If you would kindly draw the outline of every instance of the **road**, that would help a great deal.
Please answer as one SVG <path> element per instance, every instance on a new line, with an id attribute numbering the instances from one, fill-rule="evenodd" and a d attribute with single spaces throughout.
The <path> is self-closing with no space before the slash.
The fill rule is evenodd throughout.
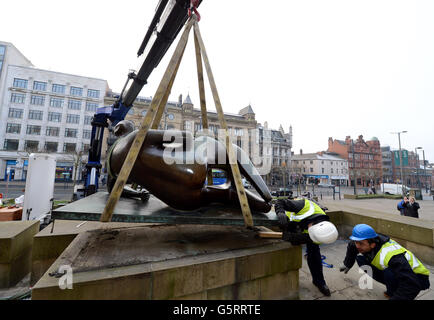
<path id="1" fill-rule="evenodd" d="M 25 182 L 11 182 L 7 183 L 1 180 L 0 185 L 0 193 L 2 193 L 4 198 L 16 198 L 24 194 L 23 190 L 25 189 Z M 70 200 L 72 196 L 73 190 L 73 183 L 71 182 L 66 183 L 60 182 L 62 183 L 55 183 L 54 192 L 54 200 Z M 107 191 L 103 187 L 100 191 Z"/>

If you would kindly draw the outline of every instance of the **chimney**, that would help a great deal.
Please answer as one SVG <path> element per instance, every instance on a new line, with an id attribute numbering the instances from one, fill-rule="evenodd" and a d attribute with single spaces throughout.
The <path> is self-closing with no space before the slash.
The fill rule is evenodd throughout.
<path id="1" fill-rule="evenodd" d="M 178 102 L 179 106 L 181 106 L 183 102 L 182 98 L 182 94 L 180 94 L 179 97 Z"/>
<path id="2" fill-rule="evenodd" d="M 303 155 L 303 151 L 304 150 L 300 149 L 300 155 Z"/>

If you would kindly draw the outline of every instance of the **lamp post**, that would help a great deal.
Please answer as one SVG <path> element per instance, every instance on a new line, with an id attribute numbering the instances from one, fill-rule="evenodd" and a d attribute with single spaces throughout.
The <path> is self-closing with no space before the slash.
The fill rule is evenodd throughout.
<path id="1" fill-rule="evenodd" d="M 354 142 L 353 140 L 351 141 L 352 145 L 352 149 L 353 165 L 353 183 L 354 191 L 354 195 L 356 195 L 356 179 L 355 162 L 355 157 L 354 146 Z"/>
<path id="2" fill-rule="evenodd" d="M 417 151 L 418 149 L 422 149 L 422 147 L 416 147 L 415 149 L 417 165 L 416 170 L 417 170 L 416 173 L 418 180 L 419 189 L 421 189 L 421 184 L 419 174 L 420 165 L 419 161 L 419 157 Z"/>
<path id="3" fill-rule="evenodd" d="M 402 194 L 404 197 L 404 190 L 403 177 L 403 173 L 402 166 L 403 168 L 402 158 L 401 145 L 400 134 L 403 133 L 407 133 L 407 131 L 402 131 L 398 132 L 393 132 L 390 134 L 398 134 L 399 145 L 399 149 L 400 165 L 400 175 L 402 190 Z"/>

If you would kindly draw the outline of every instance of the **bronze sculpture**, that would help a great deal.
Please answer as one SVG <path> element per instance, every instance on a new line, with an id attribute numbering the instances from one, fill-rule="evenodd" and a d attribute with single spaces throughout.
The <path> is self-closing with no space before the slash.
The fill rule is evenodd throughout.
<path id="1" fill-rule="evenodd" d="M 204 135 L 193 138 L 191 132 L 171 130 L 149 130 L 138 157 L 129 177 L 128 183 L 135 183 L 145 188 L 155 196 L 173 208 L 180 210 L 193 210 L 216 203 L 240 206 L 224 145 L 219 141 L 211 137 Z M 266 185 L 244 151 L 234 144 L 240 171 L 261 196 L 256 195 L 248 190 L 245 190 L 251 211 L 268 213 L 271 208 L 271 195 Z M 131 121 L 124 120 L 118 123 L 114 129 L 114 134 L 119 137 L 111 148 L 107 160 L 107 166 L 112 177 L 108 182 L 109 193 L 114 184 L 114 178 L 120 171 L 137 131 Z M 228 174 L 227 182 L 222 185 L 206 185 L 207 172 L 214 168 L 225 170 Z M 171 141 L 167 141 L 167 137 L 171 137 Z M 198 154 L 197 150 L 203 150 Z"/>

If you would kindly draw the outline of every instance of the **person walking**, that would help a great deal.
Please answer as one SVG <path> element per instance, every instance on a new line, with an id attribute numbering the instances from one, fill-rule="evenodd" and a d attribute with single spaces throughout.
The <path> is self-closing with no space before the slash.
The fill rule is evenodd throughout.
<path id="1" fill-rule="evenodd" d="M 398 211 L 399 209 L 401 217 L 402 216 L 407 216 L 407 211 L 406 202 L 407 204 L 409 200 L 406 196 L 398 203 L 397 208 Z"/>
<path id="2" fill-rule="evenodd" d="M 408 202 L 404 204 L 405 209 L 407 214 L 406 215 L 411 217 L 418 218 L 419 218 L 418 210 L 420 209 L 420 206 L 418 202 L 416 202 L 414 197 L 412 196 L 411 196 Z"/>
<path id="3" fill-rule="evenodd" d="M 430 287 L 429 278 L 429 270 L 417 259 L 415 255 L 400 245 L 389 237 L 381 234 L 377 234 L 373 228 L 366 224 L 358 224 L 353 228 L 346 254 L 342 267 L 340 267 L 340 271 L 346 273 L 350 270 L 357 260 L 358 266 L 368 266 L 372 267 L 372 275 L 373 279 L 385 285 L 387 290 L 384 293 L 385 297 L 391 300 L 414 300 L 421 290 L 425 290 Z"/>
<path id="4" fill-rule="evenodd" d="M 300 198 L 292 200 L 288 199 L 279 199 L 275 205 L 275 211 L 278 217 L 279 225 L 282 230 L 282 239 L 290 242 L 294 245 L 299 245 L 306 244 L 307 254 L 307 262 L 312 278 L 313 284 L 326 296 L 331 296 L 330 290 L 326 284 L 323 273 L 323 266 L 319 244 L 324 243 L 332 243 L 337 240 L 338 234 L 337 229 L 333 224 L 329 222 L 330 219 L 319 205 L 312 200 Z"/>

